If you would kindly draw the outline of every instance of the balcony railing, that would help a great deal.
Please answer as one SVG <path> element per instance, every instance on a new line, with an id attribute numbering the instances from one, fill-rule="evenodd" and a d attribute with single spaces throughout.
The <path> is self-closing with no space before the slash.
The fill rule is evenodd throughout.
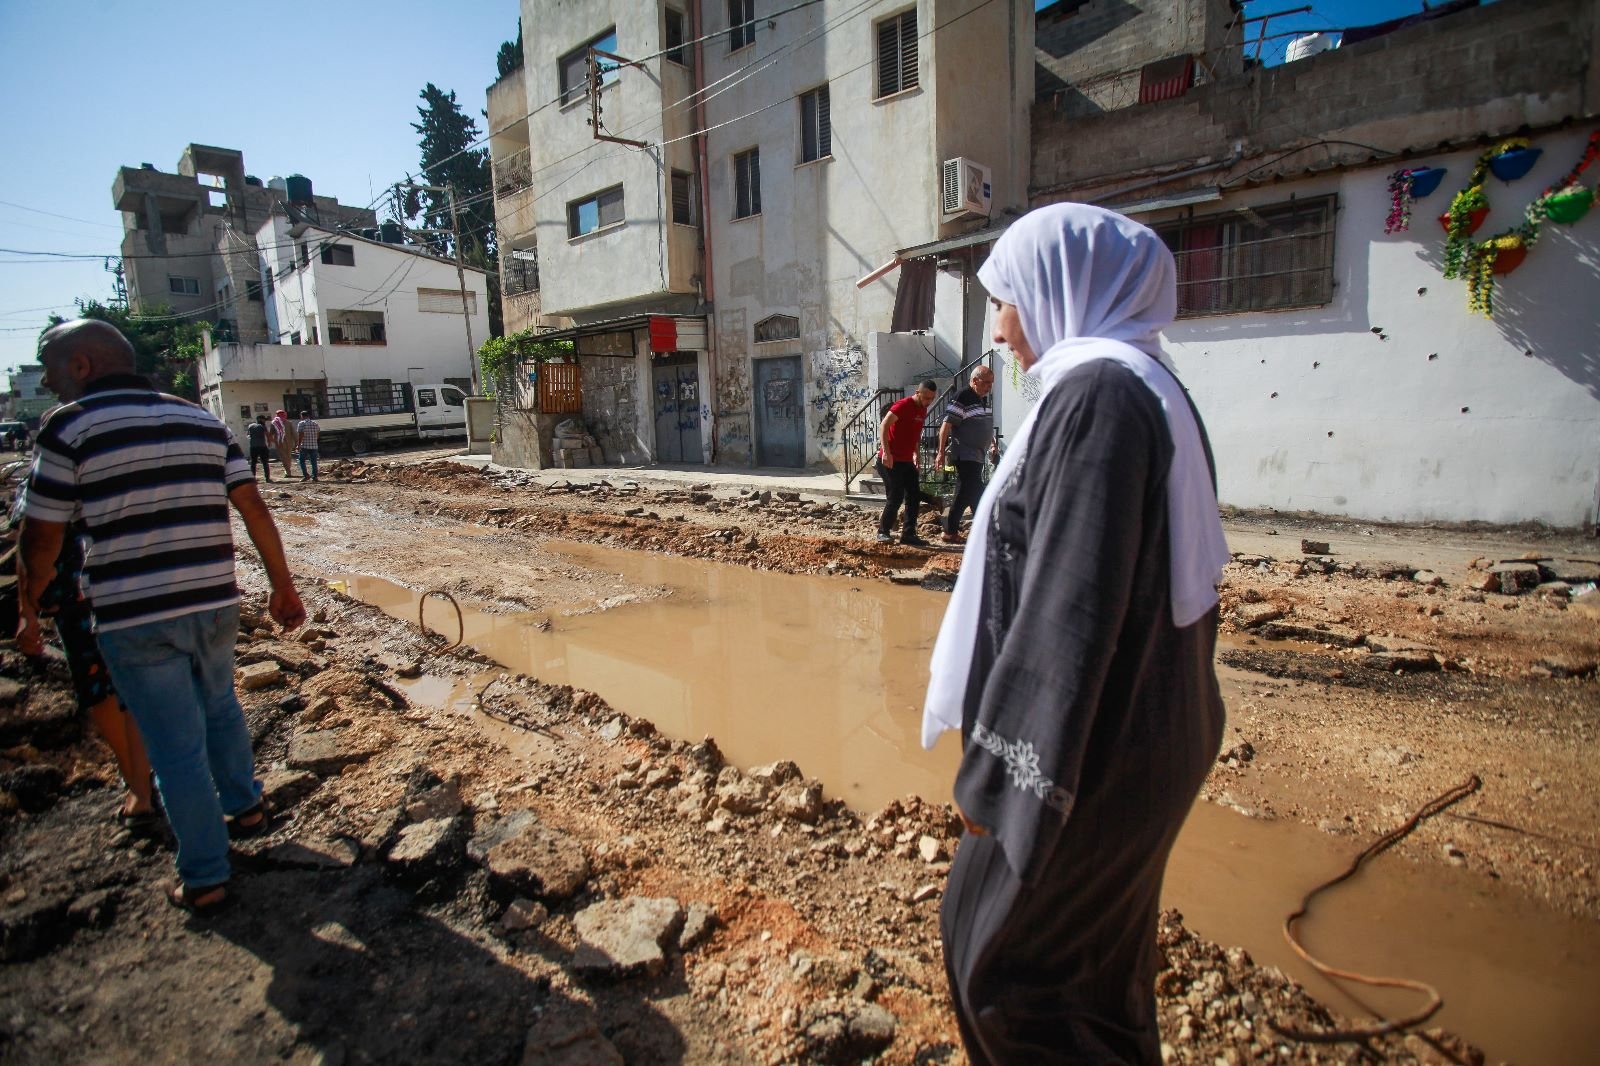
<path id="1" fill-rule="evenodd" d="M 504 294 L 509 296 L 539 291 L 538 261 L 520 258 L 517 254 L 507 252 L 502 262 L 504 278 Z"/>
<path id="2" fill-rule="evenodd" d="M 348 322 L 329 322 L 328 327 L 329 344 L 385 345 L 386 341 L 384 325 L 380 323 Z"/>
<path id="3" fill-rule="evenodd" d="M 493 167 L 496 198 L 506 198 L 532 185 L 530 149 L 525 148 L 493 163 Z"/>

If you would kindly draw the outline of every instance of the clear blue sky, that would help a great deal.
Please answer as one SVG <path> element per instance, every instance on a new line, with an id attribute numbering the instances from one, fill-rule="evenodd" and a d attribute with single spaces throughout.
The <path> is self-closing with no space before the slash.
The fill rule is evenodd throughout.
<path id="1" fill-rule="evenodd" d="M 502 41 L 517 35 L 518 0 L 478 0 L 446 5 L 400 0 L 380 4 L 345 0 L 302 7 L 175 0 L 0 0 L 0 99 L 7 101 L 0 125 L 0 248 L 116 254 L 120 241 L 120 216 L 112 207 L 111 186 L 119 166 L 148 162 L 170 172 L 190 142 L 240 149 L 248 172 L 264 178 L 300 172 L 313 179 L 317 193 L 360 205 L 417 166 L 416 109 L 419 91 L 428 80 L 457 94 L 458 102 L 484 127 L 485 88 L 496 79 L 495 55 Z M 36 336 L 51 308 L 70 316 L 74 297 L 109 297 L 112 282 L 99 261 L 0 266 L 0 372 L 35 360 Z"/>
<path id="2" fill-rule="evenodd" d="M 116 254 L 121 226 L 109 192 L 118 167 L 148 162 L 170 172 L 189 142 L 240 149 L 249 172 L 264 178 L 300 172 L 312 178 L 318 193 L 361 205 L 417 166 L 416 108 L 419 89 L 428 81 L 457 93 L 459 101 L 483 126 L 484 90 L 494 79 L 497 47 L 516 34 L 517 0 L 476 0 L 450 5 L 398 0 L 384 4 L 346 0 L 299 8 L 183 0 L 0 0 L 0 99 L 7 100 L 0 177 L 0 248 Z M 75 297 L 109 297 L 112 282 L 98 261 L 6 264 L 0 253 L 0 372 L 34 360 L 37 334 L 50 310 L 70 313 Z M 1273 23 L 1273 30 L 1331 28 L 1375 22 L 1420 10 L 1422 0 L 1316 0 L 1316 12 Z M 1248 15 L 1300 7 L 1299 0 L 1248 0 Z M 1272 42 L 1279 59 L 1286 41 Z"/>

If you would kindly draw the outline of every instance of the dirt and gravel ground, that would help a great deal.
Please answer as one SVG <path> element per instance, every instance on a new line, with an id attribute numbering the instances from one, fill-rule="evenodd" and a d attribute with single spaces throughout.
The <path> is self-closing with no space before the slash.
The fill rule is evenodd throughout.
<path id="1" fill-rule="evenodd" d="M 234 906 L 203 923 L 166 907 L 157 890 L 171 879 L 170 842 L 117 830 L 115 768 L 73 712 L 60 665 L 0 652 L 0 1058 L 19 1062 L 172 1060 L 638 1062 L 964 1062 L 946 1003 L 937 932 L 938 892 L 958 834 L 948 807 L 909 800 L 864 813 L 843 809 L 794 766 L 727 767 L 713 741 L 672 740 L 587 693 L 512 674 L 326 587 L 325 578 L 357 572 L 451 592 L 467 607 L 493 612 L 593 609 L 619 596 L 615 576 L 589 573 L 545 545 L 570 539 L 776 570 L 947 585 L 960 556 L 873 544 L 871 519 L 844 502 L 643 481 L 590 486 L 441 462 L 335 465 L 321 484 L 273 486 L 270 496 L 315 620 L 292 637 L 255 625 L 240 639 L 243 696 L 267 786 L 282 814 L 272 835 L 241 850 Z M 1570 915 L 1600 918 L 1593 863 L 1600 846 L 1600 795 L 1595 788 L 1597 611 L 1582 591 L 1597 554 L 1592 541 L 1529 530 L 1399 530 L 1280 516 L 1231 516 L 1221 667 L 1231 724 L 1206 798 L 1263 817 L 1297 819 L 1359 846 L 1447 787 L 1478 772 L 1482 790 L 1399 845 L 1411 862 L 1460 866 Z M 1474 1051 L 1442 1032 L 1326 1046 L 1283 1039 L 1271 1022 L 1327 1027 L 1341 1020 L 1243 950 L 1204 942 L 1166 915 L 1158 993 L 1171 1061 L 1473 1061 Z M 265 588 L 248 549 L 240 550 L 248 614 L 259 612 Z M 1483 568 L 1527 553 L 1544 562 L 1497 572 Z M 1308 555 L 1300 538 L 1330 544 Z"/>

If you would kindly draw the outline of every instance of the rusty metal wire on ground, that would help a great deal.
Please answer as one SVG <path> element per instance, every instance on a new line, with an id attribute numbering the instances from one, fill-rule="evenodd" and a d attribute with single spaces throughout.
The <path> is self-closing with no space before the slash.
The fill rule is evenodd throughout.
<path id="1" fill-rule="evenodd" d="M 1431 1018 L 1444 1004 L 1437 989 L 1423 982 L 1404 978 L 1373 976 L 1330 966 L 1311 955 L 1297 940 L 1293 926 L 1308 913 L 1315 896 L 1355 875 L 1367 860 L 1397 843 L 1416 829 L 1423 820 L 1435 816 L 1481 788 L 1481 778 L 1475 774 L 1465 782 L 1441 794 L 1425 804 L 1400 826 L 1386 834 L 1360 852 L 1344 871 L 1314 888 L 1303 897 L 1298 908 L 1286 918 L 1283 928 L 1284 936 L 1292 950 L 1311 967 L 1330 979 L 1351 981 L 1374 987 L 1393 987 L 1413 990 L 1428 996 L 1428 1003 L 1420 1010 L 1404 1018 L 1382 1021 L 1373 1025 L 1342 1029 L 1321 1030 L 1303 1029 L 1269 1018 L 1270 1026 L 1282 1036 L 1304 1042 L 1331 1043 L 1360 1041 L 1412 1028 Z"/>
<path id="2" fill-rule="evenodd" d="M 441 588 L 429 590 L 423 593 L 419 600 L 418 627 L 425 635 L 429 633 L 424 621 L 424 611 L 426 602 L 429 597 L 439 597 L 448 601 L 454 609 L 458 625 L 458 635 L 455 641 L 443 648 L 434 650 L 433 654 L 445 654 L 460 646 L 464 639 L 464 620 L 460 606 L 451 594 Z"/>

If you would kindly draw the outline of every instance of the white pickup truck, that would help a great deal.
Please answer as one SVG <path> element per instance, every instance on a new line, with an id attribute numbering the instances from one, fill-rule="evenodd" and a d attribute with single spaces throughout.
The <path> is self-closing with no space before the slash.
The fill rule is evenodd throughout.
<path id="1" fill-rule="evenodd" d="M 396 386 L 380 397 L 359 386 L 329 386 L 318 399 L 313 410 L 320 429 L 319 448 L 325 453 L 344 451 L 359 455 L 368 453 L 374 446 L 466 436 L 465 396 L 455 385 L 434 383 Z"/>

